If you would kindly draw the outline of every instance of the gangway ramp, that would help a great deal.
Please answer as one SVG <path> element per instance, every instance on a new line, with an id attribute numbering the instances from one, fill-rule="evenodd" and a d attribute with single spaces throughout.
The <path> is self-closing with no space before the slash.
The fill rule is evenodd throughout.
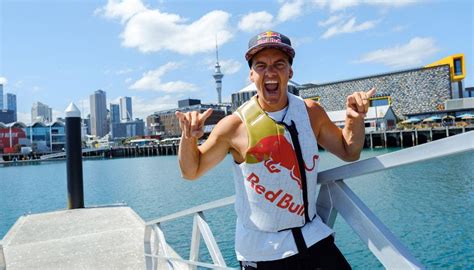
<path id="1" fill-rule="evenodd" d="M 124 206 L 114 206 L 112 207 L 104 207 L 64 210 L 46 213 L 28 215 L 20 217 L 1 242 L 3 253 L 4 262 L 0 261 L 0 269 L 6 267 L 7 270 L 16 269 L 146 269 L 143 241 L 145 223 L 131 208 Z M 173 250 L 169 248 L 173 256 L 179 257 Z"/>

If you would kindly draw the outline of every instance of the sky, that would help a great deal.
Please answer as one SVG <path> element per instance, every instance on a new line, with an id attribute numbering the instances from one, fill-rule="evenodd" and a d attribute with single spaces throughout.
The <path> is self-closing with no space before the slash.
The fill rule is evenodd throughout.
<path id="1" fill-rule="evenodd" d="M 89 114 L 89 96 L 100 88 L 107 93 L 107 103 L 118 103 L 121 96 L 132 96 L 133 118 L 144 118 L 156 111 L 176 108 L 178 100 L 189 98 L 201 99 L 202 103 L 217 103 L 217 94 L 213 76 L 217 42 L 220 62 L 224 74 L 222 96 L 224 101 L 231 101 L 231 95 L 249 84 L 249 69 L 244 57 L 250 38 L 263 31 L 274 30 L 289 36 L 296 51 L 293 67 L 294 73 L 293 81 L 299 84 L 332 82 L 420 67 L 453 54 L 461 53 L 465 54 L 466 70 L 465 87 L 474 86 L 473 20 L 474 4 L 470 0 L 437 1 L 400 0 L 396 1 L 352 0 L 338 1 L 318 0 L 269 1 L 257 0 L 200 1 L 184 0 L 0 0 L 0 83 L 4 84 L 4 92 L 17 94 L 18 121 L 31 123 L 31 106 L 39 101 L 53 108 L 53 118 L 62 117 L 70 102 L 74 102 L 85 117 Z"/>

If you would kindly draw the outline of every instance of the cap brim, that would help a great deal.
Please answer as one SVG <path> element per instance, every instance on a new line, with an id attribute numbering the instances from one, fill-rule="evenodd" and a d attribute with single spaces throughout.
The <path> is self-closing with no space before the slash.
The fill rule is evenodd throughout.
<path id="1" fill-rule="evenodd" d="M 287 54 L 292 60 L 295 56 L 295 52 L 293 48 L 285 44 L 279 43 L 265 43 L 263 44 L 259 44 L 250 48 L 247 52 L 246 51 L 245 57 L 248 62 L 253 56 L 259 52 L 264 49 L 272 48 L 280 50 Z"/>

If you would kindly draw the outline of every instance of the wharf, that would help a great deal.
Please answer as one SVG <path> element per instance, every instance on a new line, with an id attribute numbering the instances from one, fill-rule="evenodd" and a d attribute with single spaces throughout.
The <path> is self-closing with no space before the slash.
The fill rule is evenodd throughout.
<path id="1" fill-rule="evenodd" d="M 144 253 L 144 237 L 145 223 L 131 208 L 124 206 L 115 206 L 113 207 L 105 207 L 64 210 L 46 213 L 28 215 L 20 217 L 1 242 L 0 249 L 0 269 L 106 269 L 146 269 L 146 265 Z M 169 246 L 168 251 L 174 256 L 179 257 Z M 4 265 L 2 265 L 2 255 L 4 255 Z"/>

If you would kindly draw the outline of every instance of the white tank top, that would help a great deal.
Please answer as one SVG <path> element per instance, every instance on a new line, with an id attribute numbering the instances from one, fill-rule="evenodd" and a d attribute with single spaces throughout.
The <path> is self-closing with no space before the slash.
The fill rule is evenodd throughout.
<path id="1" fill-rule="evenodd" d="M 237 114 L 247 126 L 249 145 L 245 162 L 234 165 L 234 174 L 236 189 L 236 200 L 235 207 L 238 216 L 236 230 L 236 250 L 238 259 L 248 261 L 264 261 L 280 259 L 298 253 L 290 228 L 302 227 L 303 236 L 308 247 L 331 234 L 332 230 L 323 223 L 316 213 L 316 199 L 320 187 L 316 185 L 317 177 L 317 145 L 304 102 L 301 98 L 288 94 L 289 103 L 287 111 L 274 112 L 272 116 L 276 118 L 282 117 L 287 126 L 292 124 L 296 126 L 301 155 L 304 162 L 304 166 L 296 161 L 294 137 L 290 135 L 287 129 L 275 124 L 259 106 L 255 98 L 239 108 Z M 305 195 L 308 211 L 302 204 Z M 304 181 L 301 170 L 305 171 L 306 181 Z M 303 196 L 303 189 L 308 192 Z"/>

